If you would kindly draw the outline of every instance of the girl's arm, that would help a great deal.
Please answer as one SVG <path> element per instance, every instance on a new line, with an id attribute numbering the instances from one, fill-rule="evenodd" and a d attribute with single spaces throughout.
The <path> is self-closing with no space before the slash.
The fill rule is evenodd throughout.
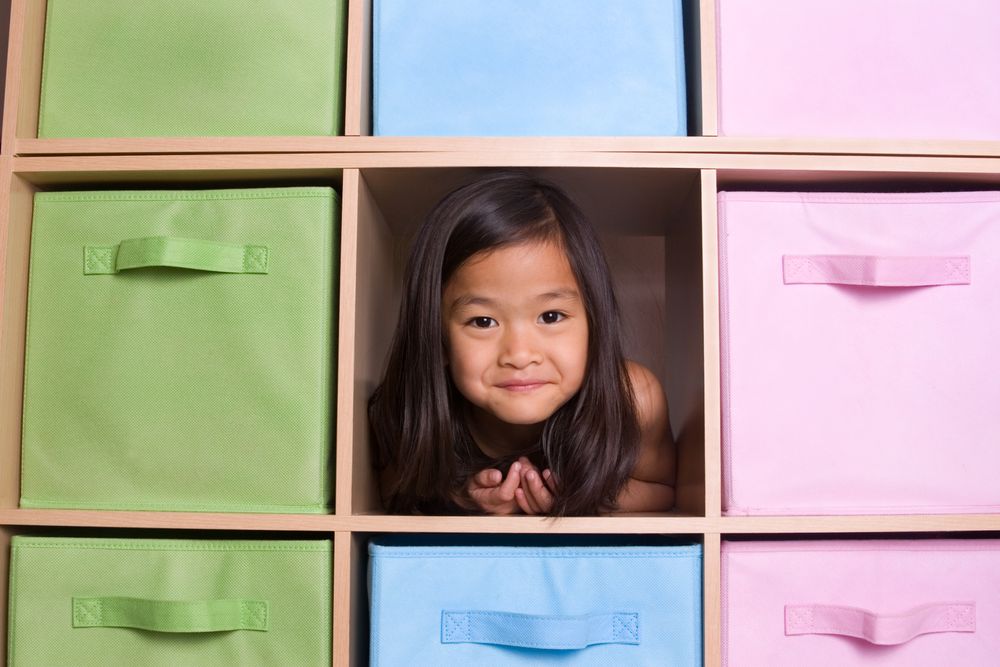
<path id="1" fill-rule="evenodd" d="M 628 367 L 635 397 L 637 414 L 640 430 L 640 442 L 638 459 L 627 483 L 617 498 L 618 506 L 617 511 L 633 512 L 665 511 L 673 508 L 676 465 L 676 452 L 669 421 L 666 397 L 659 382 L 652 372 L 641 365 L 630 361 Z"/>

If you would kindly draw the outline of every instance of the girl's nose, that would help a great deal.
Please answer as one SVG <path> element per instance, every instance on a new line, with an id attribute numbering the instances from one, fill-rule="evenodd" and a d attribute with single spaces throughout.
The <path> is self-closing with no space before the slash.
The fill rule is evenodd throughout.
<path id="1" fill-rule="evenodd" d="M 498 361 L 500 365 L 516 368 L 523 368 L 534 363 L 540 363 L 543 357 L 542 351 L 538 341 L 528 327 L 512 326 L 507 329 L 502 340 Z"/>

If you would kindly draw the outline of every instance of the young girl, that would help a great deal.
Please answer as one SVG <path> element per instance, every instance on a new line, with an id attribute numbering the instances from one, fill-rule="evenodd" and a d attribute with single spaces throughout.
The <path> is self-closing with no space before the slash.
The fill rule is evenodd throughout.
<path id="1" fill-rule="evenodd" d="M 417 233 L 406 270 L 400 312 L 384 379 L 368 403 L 384 506 L 390 512 L 586 515 L 609 511 L 660 511 L 673 507 L 674 449 L 663 391 L 651 371 L 623 357 L 618 308 L 605 258 L 592 228 L 572 201 L 555 186 L 521 173 L 495 173 L 450 193 L 435 207 Z"/>

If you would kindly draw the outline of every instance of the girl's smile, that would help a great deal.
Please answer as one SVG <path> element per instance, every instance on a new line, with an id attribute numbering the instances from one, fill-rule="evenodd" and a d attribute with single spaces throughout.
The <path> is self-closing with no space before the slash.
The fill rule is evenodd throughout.
<path id="1" fill-rule="evenodd" d="M 524 381 L 513 381 L 499 384 L 499 386 L 509 391 L 520 392 L 528 392 L 541 387 L 545 385 L 545 382 L 532 380 L 526 380 Z"/>
<path id="2" fill-rule="evenodd" d="M 470 258 L 455 271 L 443 290 L 442 311 L 450 373 L 458 389 L 474 408 L 474 432 L 515 439 L 524 426 L 542 423 L 580 390 L 586 368 L 588 341 L 588 325 L 580 290 L 563 249 L 558 242 L 536 242 L 508 246 Z"/>

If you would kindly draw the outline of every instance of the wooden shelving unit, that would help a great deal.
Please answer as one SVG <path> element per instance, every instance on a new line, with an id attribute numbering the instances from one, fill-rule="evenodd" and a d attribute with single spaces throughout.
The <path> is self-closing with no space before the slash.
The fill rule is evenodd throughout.
<path id="1" fill-rule="evenodd" d="M 304 533 L 334 541 L 334 666 L 364 666 L 367 655 L 366 543 L 369 536 L 387 533 L 662 534 L 686 537 L 704 546 L 704 664 L 721 665 L 720 541 L 728 535 L 820 535 L 917 533 L 980 533 L 1000 531 L 1000 515 L 728 517 L 721 516 L 719 335 L 716 194 L 721 189 L 746 186 L 851 187 L 946 187 L 993 188 L 1000 186 L 1000 142 L 783 140 L 715 137 L 714 0 L 691 4 L 697 24 L 692 60 L 700 108 L 694 111 L 705 136 L 642 138 L 398 138 L 369 136 L 370 0 L 349 0 L 346 135 L 341 137 L 273 137 L 50 140 L 36 138 L 45 0 L 13 0 L 0 167 L 0 597 L 6 599 L 9 536 L 35 529 L 92 529 Z M 29 247 L 33 193 L 53 189 L 109 188 L 137 184 L 150 187 L 202 187 L 309 184 L 333 185 L 342 195 L 340 307 L 335 450 L 335 513 L 324 516 L 18 509 L 20 430 Z M 497 167 L 518 167 L 538 172 L 566 187 L 594 221 L 605 243 L 629 321 L 639 324 L 627 342 L 630 355 L 652 368 L 663 380 L 671 403 L 671 418 L 679 443 L 678 504 L 673 513 L 550 520 L 536 517 L 426 517 L 384 515 L 371 471 L 365 403 L 379 377 L 393 327 L 407 241 L 421 218 L 441 195 L 478 172 Z M 0 627 L 6 627 L 6 604 L 1 604 Z"/>

